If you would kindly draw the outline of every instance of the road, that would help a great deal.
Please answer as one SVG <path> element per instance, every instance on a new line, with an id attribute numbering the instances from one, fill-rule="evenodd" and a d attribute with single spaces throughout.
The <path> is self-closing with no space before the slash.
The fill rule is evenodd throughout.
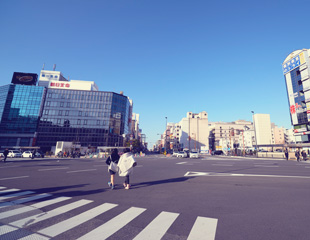
<path id="1" fill-rule="evenodd" d="M 166 157 L 162 155 L 150 155 L 136 158 L 138 164 L 131 178 L 132 189 L 128 190 L 123 189 L 122 184 L 123 178 L 116 176 L 117 188 L 111 191 L 108 186 L 109 175 L 104 159 L 75 159 L 9 160 L 5 163 L 0 162 L 0 239 L 146 239 L 181 240 L 185 239 L 228 240 L 275 240 L 309 239 L 310 231 L 308 222 L 310 191 L 310 162 L 303 162 L 218 156 L 209 156 L 196 159 Z"/>

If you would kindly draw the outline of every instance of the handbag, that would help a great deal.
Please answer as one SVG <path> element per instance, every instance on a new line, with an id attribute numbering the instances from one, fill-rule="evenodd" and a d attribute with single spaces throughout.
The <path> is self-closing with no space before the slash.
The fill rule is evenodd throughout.
<path id="1" fill-rule="evenodd" d="M 118 168 L 117 164 L 112 161 L 111 162 L 109 166 L 108 170 L 112 170 L 114 172 L 118 172 Z"/>

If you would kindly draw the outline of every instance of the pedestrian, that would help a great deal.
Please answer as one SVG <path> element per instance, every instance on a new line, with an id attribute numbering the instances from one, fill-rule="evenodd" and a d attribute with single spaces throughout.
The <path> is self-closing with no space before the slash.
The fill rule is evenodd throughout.
<path id="1" fill-rule="evenodd" d="M 6 162 L 7 157 L 9 153 L 8 149 L 6 148 L 3 153 L 4 157 L 3 161 Z"/>
<path id="2" fill-rule="evenodd" d="M 300 160 L 300 154 L 299 150 L 296 150 L 295 154 L 295 158 L 296 156 L 298 163 Z"/>
<path id="3" fill-rule="evenodd" d="M 120 157 L 118 164 L 118 168 L 119 176 L 124 176 L 125 178 L 125 180 L 123 184 L 124 188 L 128 190 L 130 187 L 130 183 L 129 174 L 130 176 L 133 172 L 133 166 L 134 168 L 137 164 L 134 158 L 132 153 L 131 153 L 129 148 L 127 148 L 124 150 L 124 154 Z"/>
<path id="4" fill-rule="evenodd" d="M 32 157 L 30 158 L 34 159 L 36 154 L 36 150 L 35 148 L 32 152 Z"/>
<path id="5" fill-rule="evenodd" d="M 306 161 L 307 157 L 307 155 L 304 149 L 302 152 L 302 154 L 303 160 Z"/>
<path id="6" fill-rule="evenodd" d="M 285 154 L 286 160 L 288 160 L 289 154 L 287 149 L 285 149 Z"/>
<path id="7" fill-rule="evenodd" d="M 110 167 L 108 168 L 110 175 L 110 181 L 108 183 L 109 187 L 111 187 L 111 189 L 114 189 L 115 185 L 115 175 L 118 170 L 117 164 L 118 164 L 120 157 L 118 153 L 118 151 L 115 147 L 112 152 L 110 156 L 107 158 L 106 163 Z"/>

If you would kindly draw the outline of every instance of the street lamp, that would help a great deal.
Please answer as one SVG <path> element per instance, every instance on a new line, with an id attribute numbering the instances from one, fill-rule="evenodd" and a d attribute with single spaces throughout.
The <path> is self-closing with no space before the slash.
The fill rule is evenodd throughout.
<path id="1" fill-rule="evenodd" d="M 166 154 L 167 152 L 167 117 L 165 117 L 166 121 L 166 125 L 165 134 L 165 142 L 164 140 L 165 144 L 164 146 L 165 148 L 164 147 Z"/>
<path id="2" fill-rule="evenodd" d="M 254 130 L 255 141 L 256 147 L 256 156 L 258 156 L 257 140 L 256 133 L 255 123 L 254 116 L 254 111 L 251 111 L 253 120 Z"/>

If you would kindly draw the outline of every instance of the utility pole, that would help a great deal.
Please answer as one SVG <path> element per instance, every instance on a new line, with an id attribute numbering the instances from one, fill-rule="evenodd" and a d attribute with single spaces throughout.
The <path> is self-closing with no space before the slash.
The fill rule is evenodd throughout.
<path id="1" fill-rule="evenodd" d="M 165 149 L 164 147 L 166 154 L 167 152 L 167 117 L 165 117 L 166 119 L 166 126 L 165 135 L 165 139 L 164 143 L 165 141 L 165 147 L 164 145 Z"/>
<path id="2" fill-rule="evenodd" d="M 254 116 L 254 111 L 251 111 L 252 113 L 253 122 L 254 128 L 255 144 L 256 144 L 256 156 L 258 156 L 257 140 L 256 133 L 255 123 Z"/>

